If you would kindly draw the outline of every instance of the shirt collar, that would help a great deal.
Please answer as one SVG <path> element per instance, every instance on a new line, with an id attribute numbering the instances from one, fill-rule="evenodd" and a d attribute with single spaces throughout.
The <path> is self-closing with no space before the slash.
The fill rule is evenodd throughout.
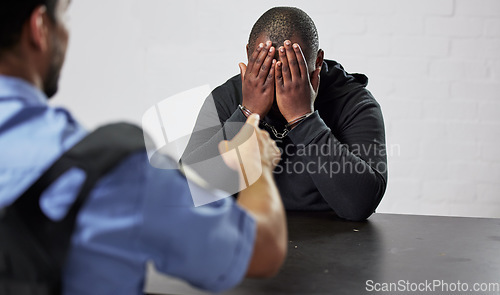
<path id="1" fill-rule="evenodd" d="M 0 100 L 6 98 L 16 98 L 21 99 L 29 105 L 47 105 L 48 101 L 47 97 L 41 90 L 37 88 L 33 85 L 22 79 L 10 76 L 0 75 Z"/>

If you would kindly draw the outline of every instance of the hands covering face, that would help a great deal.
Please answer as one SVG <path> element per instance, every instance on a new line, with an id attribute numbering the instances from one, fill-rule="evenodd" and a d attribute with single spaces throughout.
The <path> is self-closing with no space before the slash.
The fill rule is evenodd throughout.
<path id="1" fill-rule="evenodd" d="M 274 59 L 276 49 L 272 45 L 269 40 L 266 44 L 260 43 L 249 58 L 248 66 L 242 63 L 239 64 L 241 72 L 243 100 L 241 104 L 254 113 L 258 113 L 261 116 L 266 116 L 272 106 L 274 99 L 274 95 L 276 92 L 276 101 L 279 109 L 284 118 L 289 122 L 306 114 L 314 111 L 313 103 L 316 97 L 319 85 L 319 75 L 321 68 L 317 67 L 310 77 L 306 60 L 301 48 L 297 43 L 293 44 L 287 39 L 282 46 L 278 48 L 279 58 L 279 62 Z"/>

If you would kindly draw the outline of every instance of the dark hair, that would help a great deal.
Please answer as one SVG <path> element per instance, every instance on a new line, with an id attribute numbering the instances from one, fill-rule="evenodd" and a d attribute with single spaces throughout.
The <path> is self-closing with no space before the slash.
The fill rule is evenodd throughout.
<path id="1" fill-rule="evenodd" d="M 30 17 L 32 13 L 38 6 L 43 5 L 47 6 L 47 13 L 50 19 L 55 22 L 56 20 L 55 11 L 58 0 L 0 0 L 0 52 L 10 49 L 18 43 L 21 35 L 23 25 Z"/>
<path id="2" fill-rule="evenodd" d="M 291 40 L 294 36 L 299 38 L 305 44 L 301 44 L 306 58 L 314 58 L 319 48 L 319 40 L 317 30 L 313 21 L 305 12 L 298 8 L 292 7 L 274 7 L 265 12 L 257 21 L 254 25 L 251 31 L 248 42 L 249 48 L 253 50 L 257 40 L 261 34 L 265 33 L 275 46 L 281 46 L 285 40 Z"/>

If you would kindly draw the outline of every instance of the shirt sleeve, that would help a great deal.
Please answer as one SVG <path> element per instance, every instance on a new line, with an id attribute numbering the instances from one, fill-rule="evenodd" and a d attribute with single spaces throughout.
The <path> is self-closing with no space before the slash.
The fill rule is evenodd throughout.
<path id="1" fill-rule="evenodd" d="M 239 108 L 231 110 L 228 102 L 219 99 L 215 100 L 214 95 L 210 95 L 206 100 L 199 114 L 192 134 L 190 138 L 181 160 L 182 165 L 188 166 L 195 171 L 207 182 L 213 187 L 234 194 L 239 192 L 239 180 L 237 174 L 225 164 L 219 154 L 218 145 L 222 140 L 231 140 L 239 131 L 245 123 L 246 118 Z M 227 93 L 219 88 L 218 91 L 214 91 L 216 98 L 221 93 Z"/>
<path id="2" fill-rule="evenodd" d="M 145 189 L 145 197 L 143 209 L 143 224 L 141 228 L 141 241 L 143 250 L 155 264 L 156 268 L 163 273 L 180 278 L 197 287 L 214 292 L 219 292 L 233 287 L 240 282 L 246 273 L 252 253 L 256 230 L 255 220 L 242 209 L 230 198 L 226 198 L 198 207 L 193 206 L 192 194 L 214 194 L 190 182 L 176 170 L 163 170 L 152 168 L 149 171 Z"/>
<path id="3" fill-rule="evenodd" d="M 321 168 L 320 162 L 324 164 L 324 169 L 319 169 L 319 173 L 311 173 L 310 175 L 318 190 L 326 201 L 338 216 L 350 220 L 365 220 L 375 211 L 385 192 L 387 181 L 387 160 L 385 148 L 385 134 L 382 114 L 379 105 L 370 95 L 366 94 L 361 101 L 353 104 L 346 112 L 352 116 L 349 122 L 343 130 L 339 137 L 335 136 L 319 115 L 317 111 L 306 119 L 289 133 L 290 140 L 302 150 L 296 152 L 301 155 L 301 160 L 305 163 L 315 163 Z M 322 152 L 317 152 L 320 146 Z"/>

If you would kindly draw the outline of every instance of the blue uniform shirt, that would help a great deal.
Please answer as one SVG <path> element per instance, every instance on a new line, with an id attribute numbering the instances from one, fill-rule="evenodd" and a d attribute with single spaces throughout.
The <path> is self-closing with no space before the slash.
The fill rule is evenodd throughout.
<path id="1" fill-rule="evenodd" d="M 172 169 L 156 169 L 150 166 L 145 152 L 132 155 L 99 181 L 79 215 L 64 275 L 64 294 L 142 294 L 146 261 L 153 261 L 160 272 L 181 278 L 198 287 L 212 291 L 220 291 L 235 286 L 245 275 L 252 253 L 256 230 L 255 221 L 230 198 L 199 207 L 194 207 L 190 190 L 199 189 L 197 193 L 212 194 L 194 186 L 188 187 L 186 179 L 172 165 Z M 19 196 L 63 153 L 88 134 L 65 109 L 48 106 L 46 96 L 30 84 L 16 78 L 0 76 L 0 208 L 9 205 Z M 80 170 L 75 168 L 62 176 L 41 196 L 41 210 L 52 219 L 61 218 L 72 203 L 86 175 Z"/>

